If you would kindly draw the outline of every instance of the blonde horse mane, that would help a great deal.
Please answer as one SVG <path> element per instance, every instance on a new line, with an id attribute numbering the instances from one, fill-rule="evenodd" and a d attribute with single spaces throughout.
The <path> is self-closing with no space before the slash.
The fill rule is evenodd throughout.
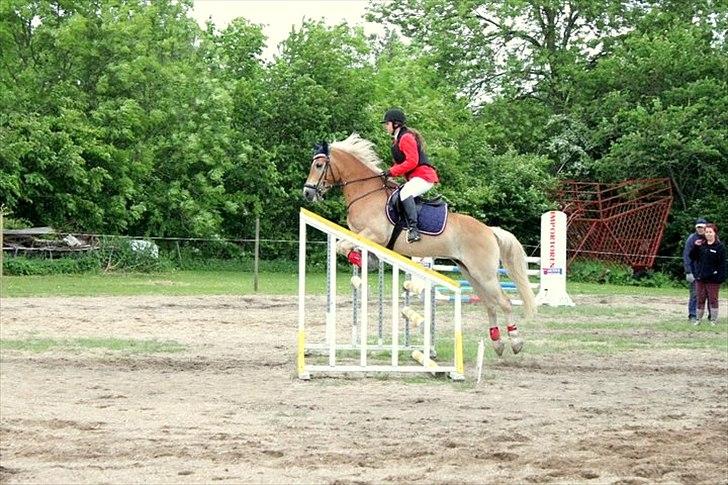
<path id="1" fill-rule="evenodd" d="M 382 161 L 375 152 L 374 145 L 371 141 L 362 138 L 356 133 L 352 133 L 349 137 L 344 140 L 334 142 L 330 145 L 332 149 L 338 149 L 348 153 L 355 157 L 375 172 L 382 171 L 379 165 Z"/>

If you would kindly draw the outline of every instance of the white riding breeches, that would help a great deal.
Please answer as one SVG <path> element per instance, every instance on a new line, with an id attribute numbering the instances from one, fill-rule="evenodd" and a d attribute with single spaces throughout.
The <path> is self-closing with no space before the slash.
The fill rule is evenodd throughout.
<path id="1" fill-rule="evenodd" d="M 428 191 L 435 184 L 428 182 L 421 178 L 413 177 L 408 181 L 404 184 L 400 190 L 400 199 L 403 200 L 407 199 L 409 197 L 416 197 L 421 195 Z"/>

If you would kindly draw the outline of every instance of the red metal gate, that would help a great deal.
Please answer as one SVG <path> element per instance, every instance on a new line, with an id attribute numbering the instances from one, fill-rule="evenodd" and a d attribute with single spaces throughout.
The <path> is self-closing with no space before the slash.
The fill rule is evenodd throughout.
<path id="1" fill-rule="evenodd" d="M 569 180 L 562 182 L 557 193 L 557 198 L 567 216 L 567 249 L 570 264 L 576 257 L 626 263 L 637 270 L 653 267 L 673 200 L 670 180 L 666 178 L 655 179 L 633 179 L 614 184 L 607 184 Z"/>

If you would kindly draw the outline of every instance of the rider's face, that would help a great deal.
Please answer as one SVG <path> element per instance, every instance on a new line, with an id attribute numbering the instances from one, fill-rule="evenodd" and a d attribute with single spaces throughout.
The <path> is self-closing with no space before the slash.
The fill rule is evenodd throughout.
<path id="1" fill-rule="evenodd" d="M 385 126 L 388 133 L 388 134 L 392 135 L 394 133 L 394 129 L 395 130 L 392 122 L 386 122 Z"/>

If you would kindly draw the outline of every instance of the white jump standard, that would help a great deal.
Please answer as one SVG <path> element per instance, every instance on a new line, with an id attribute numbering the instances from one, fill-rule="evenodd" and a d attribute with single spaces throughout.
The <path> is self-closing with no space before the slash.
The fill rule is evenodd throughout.
<path id="1" fill-rule="evenodd" d="M 355 373 L 420 373 L 447 374 L 454 380 L 464 380 L 464 374 L 461 305 L 459 300 L 453 302 L 453 361 L 451 365 L 444 365 L 430 358 L 432 348 L 431 327 L 432 294 L 434 285 L 443 285 L 456 294 L 461 294 L 459 283 L 424 267 L 388 249 L 325 219 L 305 209 L 301 209 L 299 220 L 299 279 L 297 372 L 299 379 L 308 379 L 314 374 Z M 359 297 L 359 339 L 351 344 L 339 345 L 336 340 L 336 261 L 334 250 L 327 253 L 328 289 L 325 324 L 325 344 L 309 346 L 328 349 L 328 362 L 324 364 L 310 364 L 306 362 L 307 349 L 305 296 L 306 274 L 306 250 L 307 230 L 309 226 L 327 234 L 329 247 L 334 247 L 339 241 L 345 241 L 357 246 L 361 253 L 361 265 L 364 270 L 360 274 Z M 368 332 L 368 264 L 370 254 L 374 254 L 382 262 L 392 267 L 392 296 L 391 343 L 370 344 Z M 421 365 L 402 365 L 399 361 L 399 352 L 414 348 L 399 344 L 401 310 L 399 306 L 400 272 L 413 275 L 424 282 L 423 342 L 414 353 Z M 337 351 L 358 350 L 360 363 L 340 365 L 337 358 Z M 368 360 L 370 351 L 388 350 L 391 354 L 390 364 L 370 364 Z"/>
<path id="2" fill-rule="evenodd" d="M 548 211 L 541 216 L 540 275 L 539 292 L 536 297 L 537 304 L 552 306 L 576 306 L 568 294 L 566 288 L 566 268 L 567 262 L 566 245 L 567 217 L 565 213 L 560 211 Z"/>

